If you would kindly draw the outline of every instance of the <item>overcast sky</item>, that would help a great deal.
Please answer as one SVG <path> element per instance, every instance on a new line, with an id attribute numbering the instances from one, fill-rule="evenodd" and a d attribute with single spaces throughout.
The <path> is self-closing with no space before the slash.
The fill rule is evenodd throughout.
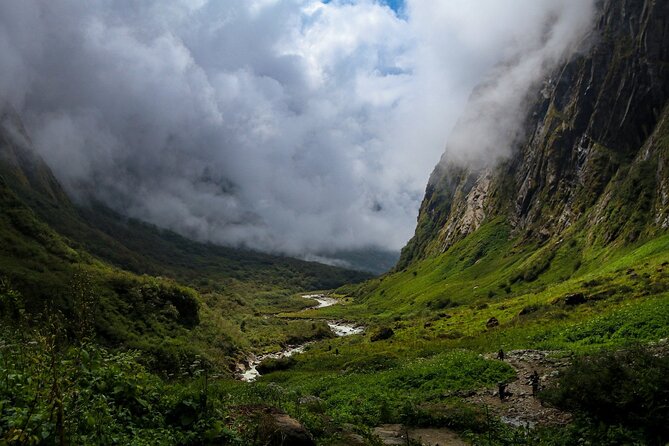
<path id="1" fill-rule="evenodd" d="M 509 138 L 523 110 L 520 98 L 563 58 L 591 26 L 592 0 L 410 0 L 406 2 L 289 0 L 86 0 L 10 0 L 0 2 L 0 101 L 11 103 L 22 115 L 36 147 L 71 194 L 81 200 L 99 198 L 117 210 L 202 240 L 298 255 L 369 246 L 400 249 L 413 233 L 418 209 L 430 173 L 444 151 L 452 126 L 462 114 L 473 88 L 485 79 L 489 82 L 464 119 L 472 130 L 448 145 L 453 157 L 477 158 L 508 153 Z"/>

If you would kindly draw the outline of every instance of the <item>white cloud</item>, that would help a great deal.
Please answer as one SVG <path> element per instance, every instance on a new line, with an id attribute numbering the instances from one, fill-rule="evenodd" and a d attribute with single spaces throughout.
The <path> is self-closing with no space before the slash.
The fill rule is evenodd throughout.
<path id="1" fill-rule="evenodd" d="M 331 249 L 352 248 L 373 245 L 399 249 L 413 232 L 416 212 L 429 174 L 444 149 L 447 137 L 473 89 L 501 59 L 515 57 L 516 63 L 501 75 L 485 101 L 518 108 L 513 99 L 564 54 L 568 45 L 588 27 L 592 0 L 492 0 L 433 2 L 410 0 L 401 18 L 389 8 L 371 0 L 324 3 L 313 0 L 289 0 L 141 2 L 92 0 L 83 4 L 74 0 L 26 1 L 0 3 L 0 96 L 23 111 L 39 150 L 70 190 L 81 196 L 89 192 L 121 211 L 205 240 L 297 254 L 316 254 Z M 450 145 L 452 151 L 482 155 L 501 129 L 491 125 L 479 127 L 480 141 Z"/>

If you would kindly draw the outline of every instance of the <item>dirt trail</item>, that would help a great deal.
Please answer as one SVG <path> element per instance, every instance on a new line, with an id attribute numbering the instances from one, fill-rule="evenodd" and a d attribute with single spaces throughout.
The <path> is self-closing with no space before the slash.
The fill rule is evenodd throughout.
<path id="1" fill-rule="evenodd" d="M 544 407 L 538 399 L 533 396 L 530 378 L 535 370 L 540 376 L 540 389 L 543 388 L 556 378 L 560 370 L 569 365 L 569 358 L 560 357 L 558 352 L 553 352 L 533 350 L 515 350 L 505 353 L 504 361 L 516 370 L 516 379 L 508 384 L 505 391 L 512 393 L 502 401 L 500 400 L 497 387 L 490 389 L 484 389 L 467 398 L 467 401 L 481 405 L 485 405 L 504 422 L 511 425 L 533 427 L 538 424 L 549 425 L 562 425 L 568 423 L 571 418 L 570 414 L 548 407 Z M 497 359 L 497 354 L 488 354 L 486 359 Z"/>
<path id="2" fill-rule="evenodd" d="M 552 408 L 543 406 L 539 400 L 534 397 L 530 377 L 536 371 L 540 378 L 539 389 L 543 388 L 556 378 L 560 370 L 568 366 L 570 362 L 568 357 L 560 356 L 560 352 L 555 352 L 532 350 L 515 350 L 505 353 L 504 361 L 516 370 L 516 378 L 507 384 L 505 392 L 510 393 L 504 400 L 500 400 L 497 387 L 479 390 L 464 399 L 468 402 L 488 407 L 492 414 L 498 416 L 505 423 L 516 426 L 531 427 L 538 425 L 565 425 L 571 420 L 571 414 Z M 425 446 L 461 446 L 467 444 L 455 433 L 447 428 L 419 429 L 406 428 L 401 425 L 383 425 L 375 428 L 374 432 L 385 445 L 407 445 L 407 435 L 410 439 L 419 441 Z M 488 360 L 498 360 L 497 353 L 484 355 Z"/>
<path id="3" fill-rule="evenodd" d="M 467 446 L 467 443 L 460 439 L 456 433 L 446 428 L 410 428 L 407 430 L 402 424 L 385 424 L 374 429 L 374 433 L 380 438 L 384 445 L 407 445 L 407 435 L 410 440 L 419 442 L 425 446 Z"/>

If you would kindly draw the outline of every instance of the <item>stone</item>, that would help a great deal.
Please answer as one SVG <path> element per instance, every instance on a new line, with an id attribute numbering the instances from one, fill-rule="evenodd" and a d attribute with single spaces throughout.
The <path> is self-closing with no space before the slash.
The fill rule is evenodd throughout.
<path id="1" fill-rule="evenodd" d="M 586 302 L 586 299 L 583 293 L 574 293 L 564 296 L 564 298 L 563 298 L 565 305 L 572 306 L 578 305 L 582 304 Z"/>
<path id="2" fill-rule="evenodd" d="M 493 328 L 499 326 L 499 322 L 497 318 L 493 317 L 490 317 L 486 323 L 486 326 L 488 329 Z"/>
<path id="3" fill-rule="evenodd" d="M 403 426 L 399 424 L 385 424 L 374 428 L 373 433 L 381 440 L 382 444 L 387 445 L 407 445 L 406 432 Z"/>
<path id="4" fill-rule="evenodd" d="M 364 446 L 369 443 L 360 435 L 356 433 L 349 432 L 342 435 L 342 442 L 338 444 L 342 446 Z"/>
<path id="5" fill-rule="evenodd" d="M 271 446 L 315 446 L 316 444 L 314 439 L 308 430 L 297 420 L 284 413 L 276 411 L 272 411 L 263 415 L 260 422 L 258 432 L 259 434 L 260 444 Z"/>
<path id="6" fill-rule="evenodd" d="M 391 328 L 385 327 L 380 329 L 373 334 L 371 335 L 370 339 L 373 343 L 374 342 L 387 339 L 393 336 L 394 332 Z"/>

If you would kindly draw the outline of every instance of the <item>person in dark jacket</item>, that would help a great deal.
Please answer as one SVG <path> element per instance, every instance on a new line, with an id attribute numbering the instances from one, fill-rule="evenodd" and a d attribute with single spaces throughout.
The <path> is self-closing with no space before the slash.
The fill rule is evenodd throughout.
<path id="1" fill-rule="evenodd" d="M 536 396 L 539 390 L 540 382 L 540 378 L 538 373 L 535 369 L 530 376 L 530 377 L 529 381 L 532 388 L 532 396 Z"/>

